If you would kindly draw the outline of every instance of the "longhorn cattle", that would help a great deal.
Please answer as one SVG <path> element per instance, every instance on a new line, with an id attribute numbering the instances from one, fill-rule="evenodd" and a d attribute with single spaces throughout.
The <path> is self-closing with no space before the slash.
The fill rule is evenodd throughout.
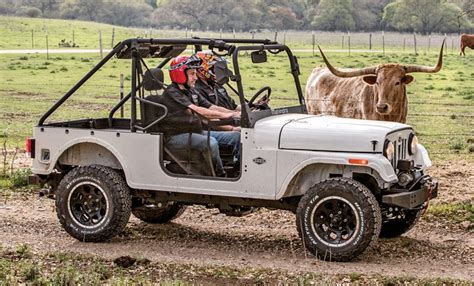
<path id="1" fill-rule="evenodd" d="M 327 68 L 318 67 L 313 70 L 307 81 L 305 95 L 307 109 L 310 114 L 331 114 L 339 117 L 391 121 L 405 123 L 406 119 L 408 102 L 406 92 L 406 85 L 413 81 L 413 77 L 409 73 L 419 72 L 430 73 L 436 73 L 442 68 L 444 40 L 440 52 L 437 65 L 433 67 L 414 65 L 388 64 L 382 64 L 378 66 L 352 70 L 338 70 L 331 65 L 320 48 L 320 52 Z"/>
<path id="2" fill-rule="evenodd" d="M 461 50 L 460 55 L 466 56 L 465 55 L 464 51 L 466 47 L 470 47 L 468 48 L 474 49 L 474 35 L 464 34 L 462 34 L 460 38 L 460 48 Z"/>

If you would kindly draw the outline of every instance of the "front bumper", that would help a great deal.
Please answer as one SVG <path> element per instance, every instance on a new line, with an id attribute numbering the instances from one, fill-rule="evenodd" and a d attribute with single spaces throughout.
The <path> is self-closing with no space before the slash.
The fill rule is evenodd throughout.
<path id="1" fill-rule="evenodd" d="M 422 178 L 417 185 L 418 187 L 414 190 L 392 194 L 382 196 L 382 203 L 389 205 L 398 206 L 403 208 L 410 209 L 419 208 L 423 204 L 429 200 L 437 197 L 438 189 L 438 182 L 434 179 L 428 176 Z"/>

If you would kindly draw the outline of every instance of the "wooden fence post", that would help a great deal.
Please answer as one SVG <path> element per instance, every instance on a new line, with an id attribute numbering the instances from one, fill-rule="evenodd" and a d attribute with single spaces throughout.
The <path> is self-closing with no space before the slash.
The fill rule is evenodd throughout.
<path id="1" fill-rule="evenodd" d="M 233 37 L 235 40 L 236 37 L 235 28 L 233 28 Z"/>
<path id="2" fill-rule="evenodd" d="M 99 30 L 99 42 L 100 56 L 102 60 L 103 57 L 103 50 L 102 41 L 102 37 L 101 30 Z"/>
<path id="3" fill-rule="evenodd" d="M 428 54 L 430 52 L 431 40 L 431 34 L 429 34 L 428 39 Z"/>
<path id="4" fill-rule="evenodd" d="M 32 48 L 34 48 L 34 29 L 32 29 L 31 32 L 31 40 Z"/>
<path id="5" fill-rule="evenodd" d="M 372 50 L 372 33 L 370 33 L 369 36 L 369 50 Z"/>
<path id="6" fill-rule="evenodd" d="M 403 41 L 403 51 L 405 51 L 406 43 L 406 36 L 404 36 Z"/>
<path id="7" fill-rule="evenodd" d="M 316 32 L 312 31 L 312 51 L 314 57 L 315 55 L 315 33 Z"/>
<path id="8" fill-rule="evenodd" d="M 416 36 L 416 32 L 413 33 L 414 39 L 414 49 L 415 55 L 418 55 L 417 50 L 417 43 Z"/>
<path id="9" fill-rule="evenodd" d="M 384 31 L 382 31 L 382 42 L 383 54 L 385 57 L 385 42 Z"/>
<path id="10" fill-rule="evenodd" d="M 222 27 L 220 30 L 220 37 L 222 40 Z"/>
<path id="11" fill-rule="evenodd" d="M 113 28 L 112 33 L 111 44 L 111 48 L 115 47 L 114 46 L 114 42 L 115 32 L 115 28 Z"/>
<path id="12" fill-rule="evenodd" d="M 274 38 L 275 43 L 277 40 L 278 35 L 278 31 L 275 31 Z"/>
<path id="13" fill-rule="evenodd" d="M 46 48 L 47 60 L 49 60 L 49 50 L 48 35 L 48 31 L 46 28 L 45 38 L 46 36 Z"/>
<path id="14" fill-rule="evenodd" d="M 346 32 L 348 33 L 348 52 L 350 58 L 351 55 L 351 44 L 350 37 L 351 39 L 350 35 L 350 31 Z"/>

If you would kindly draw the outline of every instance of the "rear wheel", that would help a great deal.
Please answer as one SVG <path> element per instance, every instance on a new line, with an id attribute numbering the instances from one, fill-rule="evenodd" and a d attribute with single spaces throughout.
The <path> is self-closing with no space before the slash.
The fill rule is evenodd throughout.
<path id="1" fill-rule="evenodd" d="M 114 170 L 110 168 L 98 165 L 76 167 L 65 175 L 58 186 L 56 196 L 56 207 L 58 219 L 65 230 L 72 236 L 81 241 L 90 242 L 98 242 L 106 240 L 118 234 L 123 230 L 129 219 L 131 211 L 131 198 L 129 189 L 123 178 Z"/>
<path id="2" fill-rule="evenodd" d="M 183 214 L 186 208 L 186 206 L 173 202 L 160 207 L 160 206 L 153 204 L 149 205 L 145 205 L 138 207 L 132 209 L 132 214 L 139 219 L 145 222 L 153 224 L 165 223 L 177 218 Z"/>
<path id="3" fill-rule="evenodd" d="M 374 243 L 379 235 L 381 226 L 381 214 L 379 206 L 374 196 L 365 186 L 354 180 L 346 178 L 332 178 L 315 185 L 309 189 L 299 202 L 297 210 L 297 228 L 306 249 L 322 260 L 343 261 L 348 261 L 359 255 Z"/>

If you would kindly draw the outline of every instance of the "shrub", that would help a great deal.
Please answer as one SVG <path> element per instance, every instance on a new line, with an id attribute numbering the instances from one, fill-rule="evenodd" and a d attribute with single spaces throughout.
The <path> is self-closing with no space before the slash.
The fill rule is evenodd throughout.
<path id="1" fill-rule="evenodd" d="M 11 175 L 11 179 L 10 177 L 13 186 L 16 187 L 20 187 L 28 185 L 28 178 L 31 173 L 31 170 L 29 169 L 21 169 L 16 171 L 14 171 Z"/>

